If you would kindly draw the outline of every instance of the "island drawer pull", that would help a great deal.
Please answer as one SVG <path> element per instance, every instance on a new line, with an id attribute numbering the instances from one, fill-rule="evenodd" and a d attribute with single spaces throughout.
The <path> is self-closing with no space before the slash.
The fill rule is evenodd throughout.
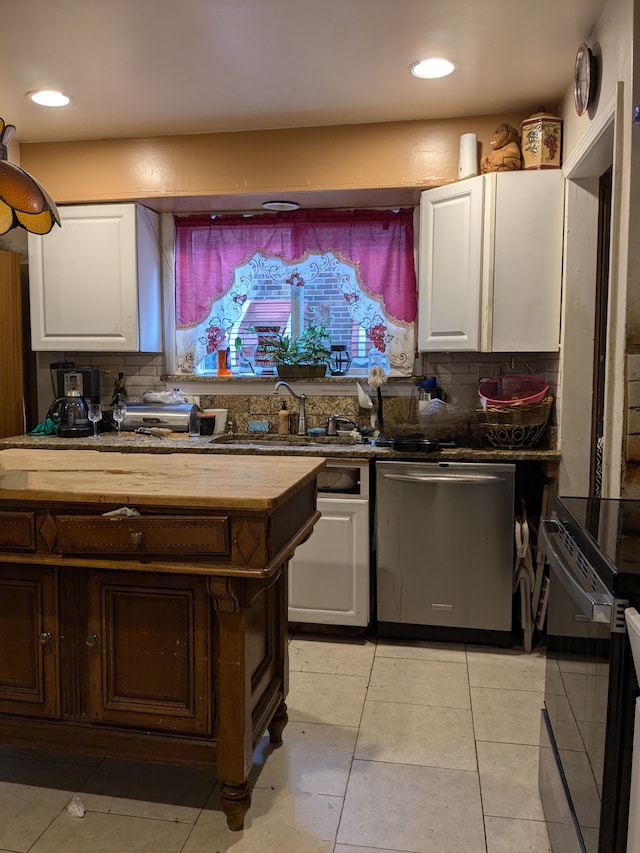
<path id="1" fill-rule="evenodd" d="M 44 631 L 39 634 L 39 642 L 43 645 L 44 645 L 51 641 L 52 637 L 52 636 L 51 632 L 46 631 Z"/>
<path id="2" fill-rule="evenodd" d="M 89 648 L 96 646 L 98 642 L 98 638 L 96 634 L 91 634 L 86 637 L 85 643 Z"/>
<path id="3" fill-rule="evenodd" d="M 228 515 L 172 515 L 166 514 L 132 517 L 80 515 L 61 514 L 55 517 L 56 535 L 56 545 L 62 554 L 87 554 L 103 556 L 121 554 L 137 554 L 169 556 L 178 555 L 228 555 L 231 547 L 230 520 Z"/>

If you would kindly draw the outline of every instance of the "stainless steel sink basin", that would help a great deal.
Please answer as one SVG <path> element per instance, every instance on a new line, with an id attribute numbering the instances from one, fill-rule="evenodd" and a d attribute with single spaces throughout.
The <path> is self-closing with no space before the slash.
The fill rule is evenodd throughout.
<path id="1" fill-rule="evenodd" d="M 271 447 L 312 448 L 325 447 L 333 445 L 355 445 L 355 439 L 348 437 L 325 437 L 271 434 L 267 433 L 251 434 L 236 434 L 230 433 L 212 437 L 211 443 L 218 444 L 228 444 L 255 447 Z"/>

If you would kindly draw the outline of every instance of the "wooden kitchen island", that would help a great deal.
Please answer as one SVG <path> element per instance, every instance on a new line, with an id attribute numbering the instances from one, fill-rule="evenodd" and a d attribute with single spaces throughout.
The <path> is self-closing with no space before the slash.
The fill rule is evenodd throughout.
<path id="1" fill-rule="evenodd" d="M 248 779 L 255 745 L 267 729 L 272 743 L 280 744 L 287 719 L 285 700 L 288 688 L 287 627 L 287 564 L 296 547 L 310 535 L 316 520 L 317 475 L 324 465 L 324 458 L 267 457 L 6 449 L 0 452 L 0 743 L 132 759 L 218 768 L 224 812 L 231 830 L 241 830 L 251 797 Z"/>

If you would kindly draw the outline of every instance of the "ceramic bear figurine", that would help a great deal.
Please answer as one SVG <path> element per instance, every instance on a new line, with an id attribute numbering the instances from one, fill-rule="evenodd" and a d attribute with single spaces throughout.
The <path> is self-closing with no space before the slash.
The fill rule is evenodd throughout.
<path id="1" fill-rule="evenodd" d="M 490 144 L 493 150 L 488 156 L 482 157 L 481 164 L 481 173 L 520 170 L 522 165 L 522 156 L 519 142 L 520 138 L 518 130 L 509 124 L 503 123 L 497 127 L 491 140 Z"/>

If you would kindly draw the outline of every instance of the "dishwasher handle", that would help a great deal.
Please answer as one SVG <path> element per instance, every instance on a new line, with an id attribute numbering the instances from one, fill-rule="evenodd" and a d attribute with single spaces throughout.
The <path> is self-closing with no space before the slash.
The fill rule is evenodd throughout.
<path id="1" fill-rule="evenodd" d="M 475 484 L 492 484 L 498 482 L 503 482 L 504 478 L 498 475 L 487 474 L 451 473 L 443 473 L 413 474 L 385 473 L 381 476 L 385 479 L 403 482 L 424 483 L 438 483 Z"/>
<path id="2" fill-rule="evenodd" d="M 604 623 L 611 624 L 613 607 L 615 603 L 614 597 L 609 592 L 597 593 L 592 593 L 584 589 L 577 580 L 570 564 L 561 553 L 557 545 L 561 535 L 556 524 L 553 519 L 542 519 L 540 530 L 541 548 L 551 569 L 570 597 L 573 602 L 590 621 L 597 623 Z"/>

